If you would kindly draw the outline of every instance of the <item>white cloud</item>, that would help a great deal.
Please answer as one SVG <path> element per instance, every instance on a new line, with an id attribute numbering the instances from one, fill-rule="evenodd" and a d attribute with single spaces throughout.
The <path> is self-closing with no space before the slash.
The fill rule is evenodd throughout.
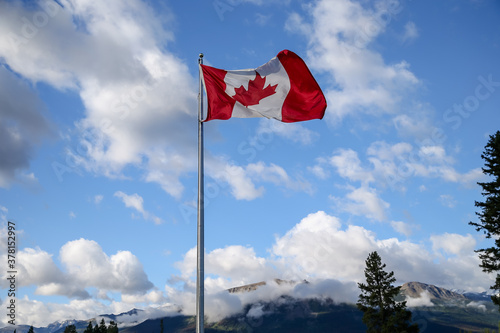
<path id="1" fill-rule="evenodd" d="M 159 290 L 153 290 L 149 292 L 144 294 L 123 294 L 121 298 L 122 302 L 126 303 L 135 304 L 139 303 L 146 304 L 163 304 L 167 302 L 167 300 L 163 292 Z"/>
<path id="2" fill-rule="evenodd" d="M 16 322 L 23 323 L 29 323 L 36 327 L 41 327 L 46 326 L 53 322 L 58 320 L 63 321 L 69 318 L 80 320 L 86 320 L 94 317 L 101 313 L 108 313 L 113 312 L 118 313 L 130 310 L 130 305 L 124 305 L 113 302 L 109 305 L 104 304 L 96 300 L 87 299 L 85 300 L 73 300 L 66 304 L 43 302 L 30 299 L 26 296 L 16 300 L 17 305 L 24 310 L 16 313 Z M 2 323 L 8 326 L 7 317 L 2 319 Z M 3 303 L 2 307 L 7 304 Z"/>
<path id="3" fill-rule="evenodd" d="M 245 166 L 238 166 L 226 161 L 224 158 L 210 158 L 205 161 L 207 174 L 215 180 L 220 188 L 224 188 L 228 184 L 232 194 L 237 200 L 253 200 L 264 195 L 265 190 L 263 186 L 257 187 L 257 183 L 261 182 L 266 183 L 271 183 L 275 185 L 289 190 L 302 191 L 308 193 L 312 193 L 312 185 L 299 177 L 295 179 L 289 176 L 285 169 L 278 165 L 272 163 L 268 166 L 263 162 L 251 163 Z"/>
<path id="4" fill-rule="evenodd" d="M 335 154 L 330 158 L 330 163 L 336 168 L 339 175 L 352 181 L 359 181 L 363 183 L 363 184 L 367 184 L 374 180 L 372 174 L 366 170 L 361 167 L 361 162 L 356 152 L 350 149 L 346 150 L 342 149 Z"/>
<path id="5" fill-rule="evenodd" d="M 208 276 L 218 276 L 224 278 L 207 278 L 206 285 L 207 292 L 214 293 L 236 286 L 252 283 L 274 278 L 277 273 L 267 262 L 265 258 L 257 257 L 253 249 L 237 245 L 233 245 L 211 251 L 205 255 L 205 271 Z M 196 248 L 191 248 L 185 255 L 183 261 L 176 263 L 176 267 L 180 270 L 181 274 L 180 276 L 185 279 L 196 273 Z"/>
<path id="6" fill-rule="evenodd" d="M 414 243 L 393 238 L 383 239 L 364 227 L 344 224 L 335 216 L 320 211 L 308 215 L 282 236 L 277 236 L 266 257 L 257 256 L 253 248 L 246 246 L 232 245 L 212 250 L 205 255 L 205 270 L 206 312 L 211 321 L 241 311 L 245 305 L 268 300 L 284 294 L 299 298 L 316 297 L 330 297 L 337 302 L 355 302 L 359 291 L 355 283 L 364 280 L 365 260 L 369 252 L 378 251 L 389 271 L 394 271 L 399 283 L 411 281 L 420 281 L 446 288 L 460 288 L 472 291 L 483 291 L 488 289 L 495 277 L 483 273 L 479 267 L 479 259 L 473 251 L 475 242 L 471 235 L 447 234 L 431 236 L 432 251 L 427 250 L 424 242 Z M 64 244 L 59 253 L 61 268 L 54 262 L 52 255 L 40 249 L 24 249 L 19 252 L 19 275 L 23 276 L 19 286 L 36 286 L 36 293 L 40 295 L 60 295 L 81 299 L 71 301 L 67 304 L 44 303 L 27 299 L 17 299 L 24 312 L 18 318 L 40 326 L 48 324 L 47 320 L 63 319 L 67 317 L 87 319 L 101 313 L 117 313 L 127 311 L 138 304 L 162 306 L 167 302 L 181 306 L 185 314 L 195 314 L 195 305 L 196 248 L 189 249 L 182 261 L 175 264 L 181 274 L 172 277 L 165 287 L 165 293 L 155 288 L 149 280 L 138 258 L 128 251 L 119 251 L 109 257 L 95 241 L 80 239 Z M 266 280 L 268 284 L 253 293 L 231 294 L 224 291 L 228 288 Z M 306 278 L 310 283 L 280 286 L 272 282 L 275 278 L 299 282 Z M 121 302 L 109 301 L 107 293 L 121 293 Z M 410 300 L 412 306 L 427 304 L 426 298 L 421 296 L 419 300 Z M 102 299 L 90 299 L 88 289 L 96 289 L 92 294 Z M 2 287 L 7 283 L 6 276 L 2 276 Z M 441 250 L 453 256 L 443 256 Z M 252 314 L 258 315 L 257 307 Z"/>
<path id="7" fill-rule="evenodd" d="M 306 18 L 295 13 L 290 16 L 286 24 L 287 29 L 305 35 L 309 39 L 308 62 L 312 69 L 326 72 L 334 78 L 335 82 L 326 92 L 329 107 L 327 119 L 336 122 L 351 113 L 385 114 L 394 112 L 403 95 L 416 86 L 420 82 L 409 69 L 409 65 L 404 61 L 391 65 L 385 64 L 380 54 L 369 49 L 370 43 L 385 30 L 387 24 L 396 17 L 402 6 L 395 7 L 382 2 L 373 9 L 364 8 L 360 3 L 346 0 L 338 1 L 331 1 L 323 0 L 306 7 L 308 11 Z"/>
<path id="8" fill-rule="evenodd" d="M 145 213 L 145 211 L 143 207 L 143 198 L 136 193 L 132 194 L 133 195 L 128 195 L 121 191 L 117 191 L 114 195 L 115 196 L 122 199 L 122 200 L 126 207 L 132 208 L 143 214 Z"/>
<path id="9" fill-rule="evenodd" d="M 407 296 L 406 297 L 407 306 L 410 308 L 426 306 L 424 307 L 430 307 L 435 305 L 431 302 L 431 297 L 430 293 L 426 290 L 425 290 L 418 296 L 420 297 L 415 298 Z"/>
<path id="10" fill-rule="evenodd" d="M 210 176 L 219 181 L 220 182 L 226 182 L 231 188 L 231 192 L 234 197 L 239 200 L 253 200 L 263 195 L 265 190 L 262 186 L 257 188 L 250 176 L 247 173 L 246 169 L 240 166 L 216 162 L 217 166 L 212 166 L 212 168 L 208 162 L 207 168 L 208 167 Z"/>
<path id="11" fill-rule="evenodd" d="M 354 189 L 345 196 L 345 198 L 340 198 L 330 197 L 334 202 L 337 209 L 341 211 L 347 212 L 353 215 L 362 216 L 372 220 L 383 221 L 387 220 L 387 211 L 390 206 L 390 204 L 381 199 L 374 188 L 366 187 L 359 187 L 361 188 Z"/>
<path id="12" fill-rule="evenodd" d="M 317 158 L 316 159 L 317 164 L 311 167 L 307 167 L 308 171 L 315 175 L 317 177 L 322 180 L 329 178 L 330 174 L 326 167 L 328 163 L 326 158 L 321 157 Z"/>
<path id="13" fill-rule="evenodd" d="M 400 221 L 391 221 L 391 225 L 395 231 L 408 237 L 409 236 L 412 234 L 412 227 L 407 223 Z"/>
<path id="14" fill-rule="evenodd" d="M 88 299 L 90 295 L 86 288 L 95 288 L 100 291 L 100 295 L 104 295 L 109 291 L 117 292 L 128 295 L 144 294 L 154 286 L 148 279 L 139 260 L 130 251 L 119 251 L 115 254 L 110 256 L 104 253 L 100 245 L 94 241 L 83 239 L 79 239 L 65 244 L 60 250 L 59 256 L 62 269 L 57 266 L 52 255 L 40 249 L 25 248 L 19 251 L 17 255 L 16 267 L 22 279 L 17 282 L 19 287 L 36 286 L 35 294 L 42 295 L 61 295 L 71 298 Z M 2 275 L 1 287 L 6 287 L 6 271 Z M 2 234 L 7 231 L 3 230 Z"/>
<path id="15" fill-rule="evenodd" d="M 421 281 L 446 288 L 454 288 L 458 286 L 470 290 L 488 290 L 494 276 L 483 273 L 479 267 L 479 259 L 473 251 L 474 244 L 470 236 L 450 236 L 446 234 L 431 238 L 434 243 L 433 251 L 443 248 L 458 255 L 446 258 L 437 252 L 430 252 L 421 244 L 413 243 L 409 241 L 401 241 L 395 238 L 383 239 L 378 239 L 374 233 L 362 227 L 353 225 L 344 226 L 338 219 L 323 212 L 318 212 L 309 215 L 283 236 L 278 238 L 273 246 L 272 251 L 280 265 L 292 278 L 297 280 L 311 276 L 318 278 L 339 279 L 343 281 L 353 281 L 360 282 L 363 278 L 364 262 L 369 252 L 376 251 L 380 254 L 388 270 L 393 270 L 397 279 L 402 282 Z"/>
<path id="16" fill-rule="evenodd" d="M 122 200 L 126 207 L 134 209 L 140 213 L 141 213 L 144 219 L 154 221 L 155 224 L 160 224 L 163 222 L 160 218 L 149 212 L 144 209 L 143 205 L 144 199 L 136 193 L 128 195 L 121 191 L 115 191 L 114 196 L 119 198 Z"/>
<path id="17" fill-rule="evenodd" d="M 47 302 L 42 302 L 25 297 L 16 299 L 16 303 L 24 310 L 16 313 L 16 322 L 23 323 L 27 323 L 36 327 L 44 327 L 56 321 L 65 321 L 69 318 L 84 321 L 95 317 L 99 322 L 100 318 L 99 315 L 104 313 L 115 314 L 127 312 L 133 309 L 134 305 L 128 303 L 112 301 L 106 304 L 94 299 L 78 300 L 73 300 L 66 304 Z M 132 323 L 139 323 L 145 320 L 177 315 L 179 309 L 176 305 L 164 304 L 161 306 L 155 306 L 145 307 L 136 314 L 118 317 L 117 321 L 126 325 Z M 7 326 L 7 317 L 0 321 Z M 8 305 L 3 301 L 2 307 Z"/>
<path id="18" fill-rule="evenodd" d="M 128 251 L 120 251 L 110 257 L 105 254 L 99 244 L 94 241 L 83 239 L 67 242 L 61 249 L 60 254 L 61 262 L 65 267 L 72 282 L 76 285 L 80 285 L 85 287 L 91 286 L 101 289 L 121 292 L 127 294 L 131 294 L 144 292 L 153 287 L 143 270 L 142 265 L 134 255 Z"/>
<path id="19" fill-rule="evenodd" d="M 42 295 L 65 295 L 69 297 L 73 297 L 85 299 L 90 295 L 78 284 L 73 284 L 68 278 L 56 265 L 53 260 L 52 255 L 40 249 L 35 249 L 27 248 L 18 252 L 17 256 L 19 260 L 17 261 L 16 266 L 20 276 L 23 276 L 23 279 L 18 281 L 19 287 L 36 285 L 35 293 Z"/>
<path id="20" fill-rule="evenodd" d="M 396 189 L 405 189 L 404 184 L 407 179 L 415 177 L 430 178 L 439 178 L 445 181 L 463 184 L 465 186 L 469 186 L 484 177 L 480 168 L 473 169 L 464 173 L 460 173 L 453 167 L 454 159 L 446 153 L 444 147 L 437 145 L 432 145 L 417 147 L 405 142 L 390 144 L 384 141 L 375 141 L 367 148 L 366 153 L 370 165 L 363 165 L 357 152 L 351 149 L 341 149 L 334 153 L 330 159 L 331 165 L 335 167 L 340 176 L 351 181 L 356 181 L 366 184 L 374 182 Z M 320 158 L 318 166 L 324 168 L 325 164 Z"/>
<path id="21" fill-rule="evenodd" d="M 161 20 L 147 3 L 137 0 L 125 2 L 116 1 L 96 2 L 64 0 L 61 7 L 53 2 L 48 11 L 42 7 L 30 6 L 20 1 L 2 2 L 0 10 L 0 26 L 3 31 L 11 31 L 14 35 L 4 34 L 0 35 L 0 57 L 13 71 L 30 81 L 43 82 L 60 89 L 70 89 L 78 93 L 85 107 L 84 117 L 78 121 L 75 131 L 69 134 L 76 139 L 68 144 L 86 148 L 77 152 L 69 146 L 68 154 L 79 168 L 112 177 L 122 177 L 124 167 L 130 164 L 141 167 L 145 180 L 159 183 L 165 191 L 178 198 L 183 189 L 178 180 L 182 175 L 196 170 L 196 139 L 189 130 L 196 121 L 194 81 L 183 61 L 168 52 L 168 43 L 173 37 L 168 27 L 173 18 L 165 12 Z M 46 121 L 37 112 L 30 111 L 17 113 L 13 119 L 22 125 L 17 132 L 22 140 L 15 145 L 15 127 L 1 133 L 10 133 L 9 143 L 12 166 L 6 167 L 3 182 L 14 177 L 13 171 L 27 167 L 32 147 L 38 138 L 47 133 Z M 34 30 L 28 37 L 20 19 L 24 17 L 30 18 L 40 12 L 48 18 L 47 24 Z M 23 99 L 35 107 L 20 109 L 39 110 L 32 97 Z M 37 123 L 33 136 L 29 137 L 29 125 Z M 94 52 L 92 57 L 82 57 L 90 48 Z M 24 117 L 32 114 L 37 117 Z"/>
<path id="22" fill-rule="evenodd" d="M 462 255 L 468 253 L 472 253 L 476 245 L 476 241 L 472 235 L 468 234 L 465 236 L 459 234 L 451 233 L 445 233 L 441 235 L 433 235 L 429 237 L 432 243 L 433 250 L 436 251 L 442 250 L 446 253 L 456 255 Z"/>
<path id="23" fill-rule="evenodd" d="M 298 280 L 311 277 L 322 278 L 332 278 L 359 281 L 362 275 L 365 257 L 374 248 L 376 235 L 360 227 L 354 226 L 348 226 L 346 230 L 341 229 L 341 223 L 338 218 L 329 215 L 321 211 L 306 217 L 283 236 L 276 239 L 271 252 L 277 256 L 283 270 L 288 275 L 287 279 Z M 354 257 L 361 260 L 353 260 Z"/>
<path id="24" fill-rule="evenodd" d="M 411 21 L 410 21 L 408 22 L 407 22 L 404 28 L 404 33 L 402 37 L 402 41 L 404 42 L 411 41 L 415 39 L 419 36 L 418 30 L 415 23 Z"/>
<path id="25" fill-rule="evenodd" d="M 483 312 L 486 312 L 486 306 L 483 302 L 479 302 L 473 301 L 465 305 L 469 308 L 474 308 Z"/>

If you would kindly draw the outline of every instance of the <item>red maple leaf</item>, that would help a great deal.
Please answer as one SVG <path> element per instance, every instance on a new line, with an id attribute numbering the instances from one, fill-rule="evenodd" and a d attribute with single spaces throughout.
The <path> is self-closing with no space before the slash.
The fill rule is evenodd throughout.
<path id="1" fill-rule="evenodd" d="M 246 107 L 253 105 L 259 104 L 260 100 L 276 93 L 276 88 L 278 84 L 271 86 L 270 84 L 264 88 L 265 80 L 257 71 L 256 76 L 254 80 L 250 80 L 248 84 L 248 91 L 242 84 L 239 88 L 235 88 L 235 95 L 232 97 Z"/>

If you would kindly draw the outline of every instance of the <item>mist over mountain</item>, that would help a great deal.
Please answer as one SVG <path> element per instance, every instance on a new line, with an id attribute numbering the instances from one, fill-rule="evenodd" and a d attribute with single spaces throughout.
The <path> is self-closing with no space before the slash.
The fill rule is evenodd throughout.
<path id="1" fill-rule="evenodd" d="M 306 288 L 320 291 L 322 282 L 290 281 L 275 279 L 232 288 L 226 291 L 226 294 L 238 294 L 253 300 L 245 304 L 241 312 L 214 321 L 208 320 L 205 325 L 207 333 L 230 332 L 345 332 L 353 333 L 365 332 L 366 328 L 362 321 L 362 314 L 353 302 L 338 301 L 333 297 L 319 295 L 301 298 L 299 290 Z M 496 329 L 500 320 L 498 310 L 485 293 L 476 293 L 445 289 L 433 285 L 417 282 L 409 282 L 402 285 L 399 300 L 406 300 L 408 307 L 412 312 L 412 318 L 424 332 L 456 332 L 460 329 L 478 332 L 487 329 Z M 119 314 L 105 314 L 85 320 L 70 319 L 53 323 L 45 327 L 34 327 L 35 333 L 62 333 L 67 325 L 75 325 L 79 333 L 83 332 L 90 321 L 94 327 L 103 318 L 108 325 L 111 320 L 117 322 L 121 333 L 160 333 L 161 321 L 163 321 L 164 333 L 185 332 L 195 332 L 195 317 L 184 313 L 182 308 L 174 305 L 159 308 L 135 309 Z M 251 298 L 267 288 L 277 287 L 283 291 L 288 291 L 266 299 Z M 30 325 L 20 325 L 15 327 L 9 326 L 0 329 L 0 333 L 11 333 L 14 328 L 20 333 L 26 333 Z"/>

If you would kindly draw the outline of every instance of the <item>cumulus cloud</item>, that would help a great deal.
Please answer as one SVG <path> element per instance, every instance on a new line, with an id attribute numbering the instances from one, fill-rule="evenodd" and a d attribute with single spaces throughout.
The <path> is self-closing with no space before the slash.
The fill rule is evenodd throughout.
<path id="1" fill-rule="evenodd" d="M 437 247 L 430 251 L 421 243 L 414 243 L 393 238 L 382 239 L 368 229 L 353 225 L 346 225 L 337 218 L 320 210 L 305 217 L 283 236 L 277 236 L 268 257 L 257 257 L 251 247 L 231 246 L 220 249 L 216 249 L 206 254 L 206 270 L 207 276 L 205 280 L 206 294 L 205 299 L 209 320 L 215 320 L 240 312 L 246 305 L 253 304 L 250 313 L 250 317 L 257 317 L 264 314 L 262 302 L 271 301 L 282 295 L 286 295 L 296 298 L 330 298 L 339 303 L 345 302 L 352 303 L 356 302 L 359 291 L 356 283 L 364 281 L 365 260 L 369 252 L 377 251 L 381 256 L 389 271 L 394 271 L 399 283 L 414 281 L 422 281 L 449 289 L 459 285 L 468 290 L 483 291 L 488 289 L 494 277 L 484 274 L 478 266 L 479 260 L 473 252 L 454 250 L 457 256 L 447 257 L 442 255 Z M 183 261 L 176 263 L 181 275 L 173 277 L 166 287 L 167 296 L 173 302 L 182 306 L 185 314 L 195 314 L 195 293 L 196 249 L 192 248 L 186 254 Z M 265 280 L 265 285 L 250 293 L 227 293 L 224 289 Z M 410 307 L 431 306 L 430 295 L 425 293 L 416 298 L 407 299 Z M 273 279 L 277 277 L 294 283 L 277 284 Z M 454 237 L 442 236 L 451 242 Z M 440 238 L 435 238 L 436 245 Z M 303 283 L 304 278 L 310 283 Z"/>
<path id="2" fill-rule="evenodd" d="M 443 250 L 446 254 L 459 255 L 468 253 L 472 253 L 476 245 L 476 241 L 472 235 L 468 234 L 464 236 L 459 234 L 451 233 L 445 233 L 441 235 L 431 235 L 430 239 L 432 243 L 433 250 L 436 251 Z"/>
<path id="3" fill-rule="evenodd" d="M 363 183 L 369 183 L 373 181 L 373 176 L 370 172 L 366 170 L 361 166 L 361 162 L 358 156 L 357 152 L 351 149 L 341 149 L 330 158 L 330 162 L 332 166 L 336 168 L 337 172 L 341 177 L 346 178 L 352 181 L 359 181 Z"/>
<path id="4" fill-rule="evenodd" d="M 265 258 L 256 256 L 255 251 L 251 248 L 235 245 L 213 250 L 205 255 L 205 272 L 210 276 L 218 276 L 222 278 L 212 278 L 208 277 L 206 283 L 207 292 L 218 292 L 235 286 L 254 283 L 260 281 L 274 278 L 277 273 L 269 264 Z M 183 261 L 176 263 L 176 267 L 181 271 L 181 277 L 185 279 L 193 276 L 196 271 L 196 248 L 191 248 L 185 255 Z"/>
<path id="5" fill-rule="evenodd" d="M 359 293 L 356 283 L 364 281 L 365 260 L 369 252 L 378 251 L 389 271 L 394 271 L 398 282 L 420 281 L 446 288 L 460 288 L 471 291 L 481 292 L 489 289 L 495 277 L 481 272 L 478 256 L 472 251 L 476 244 L 471 235 L 448 234 L 434 235 L 428 240 L 432 245 L 431 249 L 426 248 L 425 242 L 414 243 L 393 238 L 380 238 L 372 231 L 363 227 L 344 223 L 338 218 L 323 211 L 318 211 L 305 217 L 286 233 L 277 236 L 266 256 L 258 256 L 253 248 L 248 246 L 231 245 L 213 250 L 205 254 L 205 291 L 206 313 L 212 321 L 240 312 L 248 304 L 257 304 L 250 314 L 254 316 L 261 314 L 257 303 L 272 300 L 282 295 L 298 298 L 330 298 L 337 302 L 355 302 Z M 19 304 L 23 306 L 23 315 L 39 325 L 46 325 L 47 317 L 52 320 L 67 317 L 87 319 L 101 313 L 117 313 L 127 311 L 138 304 L 156 306 L 174 304 L 181 307 L 184 314 L 195 314 L 196 248 L 189 249 L 182 261 L 175 263 L 180 273 L 170 278 L 163 291 L 155 287 L 149 280 L 139 259 L 128 251 L 119 251 L 111 255 L 106 254 L 98 243 L 83 238 L 66 243 L 59 251 L 59 266 L 51 254 L 39 249 L 27 248 L 19 251 L 19 275 L 24 277 L 19 282 L 20 287 L 35 286 L 37 295 L 60 295 L 73 298 L 68 304 L 45 303 L 25 298 Z M 251 293 L 228 293 L 226 289 L 265 280 L 266 284 Z M 421 295 L 418 299 L 408 300 L 412 306 L 429 305 L 425 295 Z M 121 301 L 109 301 L 107 293 L 121 293 Z M 274 283 L 275 278 L 296 282 L 280 284 Z M 2 276 L 1 286 L 6 287 L 6 276 Z M 5 228 L 0 239 L 5 239 Z M 51 311 L 58 313 L 49 316 Z"/>
<path id="6" fill-rule="evenodd" d="M 387 218 L 387 211 L 390 206 L 390 204 L 381 199 L 375 188 L 365 187 L 354 189 L 343 198 L 331 197 L 335 204 L 335 206 L 339 211 L 343 211 L 358 216 L 364 216 L 369 219 L 379 221 L 385 221 Z"/>
<path id="7" fill-rule="evenodd" d="M 366 150 L 364 159 L 360 158 L 361 153 L 350 149 L 340 149 L 336 151 L 329 157 L 321 157 L 317 159 L 317 163 L 308 169 L 319 177 L 326 177 L 328 173 L 328 167 L 333 167 L 339 176 L 353 182 L 358 182 L 365 186 L 376 184 L 384 188 L 388 187 L 392 189 L 402 190 L 406 189 L 404 185 L 407 180 L 415 177 L 428 178 L 437 178 L 447 182 L 458 183 L 468 187 L 485 177 L 479 167 L 463 173 L 456 170 L 453 165 L 455 161 L 446 151 L 444 147 L 439 145 L 433 145 L 415 146 L 406 142 L 391 144 L 384 141 L 375 141 Z M 444 202 L 450 204 L 449 200 Z M 421 186 L 421 190 L 426 188 Z"/>
<path id="8" fill-rule="evenodd" d="M 121 300 L 125 303 L 135 304 L 139 303 L 148 304 L 164 304 L 168 301 L 165 297 L 163 292 L 159 290 L 153 290 L 149 292 L 144 294 L 123 294 Z"/>
<path id="9" fill-rule="evenodd" d="M 65 244 L 61 249 L 59 255 L 63 270 L 55 262 L 52 255 L 38 248 L 26 248 L 18 251 L 16 266 L 19 275 L 24 277 L 17 282 L 18 287 L 36 286 L 35 294 L 42 295 L 62 295 L 70 298 L 87 299 L 91 297 L 86 288 L 95 288 L 100 291 L 104 291 L 103 295 L 108 291 L 119 292 L 125 295 L 143 295 L 153 287 L 136 256 L 128 251 L 120 251 L 113 255 L 109 256 L 105 254 L 99 244 L 94 241 L 83 239 L 79 239 Z M 6 275 L 5 271 L 2 276 L 1 286 L 6 288 Z M 159 295 L 153 293 L 148 296 L 142 297 L 151 301 Z"/>
<path id="10" fill-rule="evenodd" d="M 197 170 L 197 152 L 196 137 L 191 135 L 196 125 L 196 84 L 184 61 L 169 51 L 169 43 L 174 38 L 169 28 L 174 18 L 168 13 L 162 13 L 162 20 L 146 2 L 135 0 L 126 2 L 110 1 L 97 3 L 74 0 L 63 0 L 60 4 L 44 1 L 28 6 L 20 0 L 1 4 L 0 17 L 2 31 L 12 32 L 0 36 L 0 57 L 16 74 L 33 82 L 42 82 L 62 90 L 74 90 L 80 97 L 86 112 L 68 134 L 67 156 L 78 169 L 110 177 L 126 177 L 126 166 L 132 165 L 142 172 L 142 180 L 159 184 L 163 190 L 179 200 L 185 192 L 181 177 Z M 253 175 L 248 175 L 248 167 L 236 165 L 230 161 L 219 162 L 211 169 L 209 156 L 207 160 L 207 175 L 230 186 L 232 195 L 241 200 L 252 200 L 263 195 L 265 187 L 254 185 L 255 180 L 267 182 L 270 174 L 272 183 L 278 183 L 288 189 L 311 191 L 309 183 L 299 179 L 291 179 L 275 166 L 266 166 L 268 173 L 257 173 L 254 167 Z M 284 126 L 263 121 L 257 130 L 256 138 L 274 136 L 309 145 L 318 135 L 299 124 Z M 30 149 L 39 136 L 16 148 L 17 158 L 14 166 L 6 167 L 8 179 L 13 179 L 16 170 L 28 167 Z M 41 27 L 32 29 L 32 23 L 18 24 L 23 17 L 42 17 L 47 18 Z M 44 133 L 43 118 L 37 110 L 30 121 L 39 125 L 37 133 Z M 88 48 L 93 50 L 93 58 L 82 56 Z M 15 145 L 9 144 L 6 149 L 13 149 Z M 27 128 L 22 130 L 22 134 L 29 133 Z M 25 127 L 31 126 L 29 122 L 24 121 Z M 26 37 L 26 30 L 33 32 Z M 14 135 L 8 141 L 13 144 Z"/>
<path id="11" fill-rule="evenodd" d="M 308 63 L 313 69 L 327 73 L 335 79 L 334 83 L 325 93 L 329 103 L 327 120 L 337 122 L 347 115 L 355 113 L 385 114 L 394 112 L 403 95 L 416 86 L 420 82 L 409 69 L 409 65 L 404 61 L 390 65 L 385 63 L 380 54 L 369 49 L 371 42 L 385 30 L 387 24 L 398 15 L 402 7 L 389 5 L 385 2 L 381 2 L 374 8 L 365 8 L 360 3 L 347 0 L 333 1 L 318 1 L 307 7 L 307 12 L 304 16 L 297 13 L 291 14 L 286 25 L 286 29 L 305 35 L 309 40 Z"/>
<path id="12" fill-rule="evenodd" d="M 363 278 L 364 262 L 369 252 L 378 251 L 389 270 L 394 270 L 396 278 L 401 282 L 416 281 L 422 281 L 446 288 L 453 288 L 458 285 L 462 286 L 466 289 L 487 290 L 493 277 L 482 272 L 479 267 L 479 259 L 473 251 L 469 252 L 462 251 L 474 246 L 466 240 L 469 238 L 464 236 L 463 246 L 459 249 L 448 249 L 461 255 L 449 257 L 444 257 L 439 253 L 427 250 L 422 244 L 413 243 L 409 241 L 401 241 L 396 238 L 382 239 L 377 238 L 376 234 L 360 226 L 350 225 L 344 226 L 339 219 L 320 211 L 307 216 L 293 228 L 281 237 L 277 238 L 271 252 L 276 256 L 276 260 L 292 278 L 296 280 L 311 275 L 317 278 L 326 278 L 360 282 Z M 441 242 L 440 246 L 449 243 Z"/>
<path id="13" fill-rule="evenodd" d="M 60 251 L 60 259 L 73 283 L 84 287 L 91 286 L 101 289 L 113 291 L 118 291 L 127 294 L 143 293 L 152 288 L 152 284 L 148 279 L 139 260 L 130 251 L 120 251 L 113 255 L 109 256 L 105 254 L 99 244 L 94 241 L 83 239 L 79 239 L 65 244 Z"/>
<path id="14" fill-rule="evenodd" d="M 36 286 L 35 294 L 44 295 L 64 295 L 73 298 L 77 298 L 84 299 L 89 297 L 88 292 L 84 290 L 81 285 L 72 283 L 67 275 L 59 269 L 53 260 L 52 255 L 40 249 L 25 248 L 17 253 L 18 260 L 16 266 L 19 273 L 24 278 L 18 281 L 18 287 L 32 286 Z M 4 276 L 3 282 L 7 276 Z"/>
<path id="15" fill-rule="evenodd" d="M 121 177 L 125 166 L 130 164 L 143 167 L 145 180 L 159 183 L 166 192 L 178 198 L 184 189 L 177 179 L 183 174 L 196 170 L 196 138 L 188 134 L 196 124 L 194 81 L 183 61 L 169 52 L 167 44 L 174 37 L 167 29 L 172 19 L 167 13 L 161 21 L 147 3 L 137 0 L 125 2 L 113 1 L 95 3 L 75 0 L 65 0 L 59 5 L 55 2 L 42 1 L 30 6 L 21 1 L 1 2 L 0 19 L 2 31 L 11 32 L 0 36 L 0 58 L 15 72 L 30 81 L 46 83 L 59 89 L 72 89 L 79 95 L 85 108 L 84 117 L 77 122 L 76 129 L 70 134 L 76 141 L 68 143 L 82 148 L 76 152 L 70 147 L 67 152 L 76 165 L 89 171 L 112 177 Z M 9 144 L 10 165 L 1 169 L 8 174 L 2 175 L 3 183 L 14 176 L 13 171 L 27 167 L 32 146 L 41 135 L 47 132 L 47 123 L 38 111 L 27 111 L 14 114 L 13 119 L 20 129 L 9 127 L 9 131 L 1 131 Z M 16 97 L 27 95 L 17 103 L 36 105 L 29 110 L 38 110 L 35 99 L 26 94 L 25 90 L 13 91 Z M 22 18 L 43 17 L 47 20 L 39 27 L 20 24 Z M 93 57 L 83 57 L 89 49 L 93 49 Z M 28 131 L 33 124 L 37 124 L 36 131 Z M 16 140 L 16 131 L 20 133 L 21 140 Z M 6 75 L 2 67 L 2 80 Z"/>
<path id="16" fill-rule="evenodd" d="M 223 158 L 218 158 L 210 157 L 206 162 L 207 172 L 217 183 L 222 189 L 228 185 L 233 196 L 239 200 L 253 200 L 264 195 L 265 191 L 264 185 L 258 186 L 257 183 L 271 183 L 277 186 L 288 190 L 301 191 L 308 193 L 312 193 L 312 186 L 309 182 L 298 177 L 294 178 L 290 176 L 284 168 L 273 163 L 268 164 L 261 162 L 251 163 L 245 166 L 235 165 Z"/>

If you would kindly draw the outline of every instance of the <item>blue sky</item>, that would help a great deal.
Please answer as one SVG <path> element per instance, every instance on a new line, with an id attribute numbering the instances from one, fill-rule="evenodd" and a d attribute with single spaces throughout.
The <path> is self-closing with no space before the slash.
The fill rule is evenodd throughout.
<path id="1" fill-rule="evenodd" d="M 475 219 L 474 200 L 482 200 L 477 181 L 483 181 L 481 154 L 489 136 L 499 130 L 500 80 L 500 5 L 492 1 L 471 0 L 421 1 L 272 1 L 250 0 L 176 1 L 7 1 L 0 2 L 0 218 L 2 225 L 2 253 L 5 260 L 7 220 L 17 223 L 18 321 L 39 326 L 67 318 L 87 319 L 101 313 L 128 311 L 134 307 L 170 312 L 174 304 L 193 314 L 196 240 L 197 124 L 198 53 L 205 53 L 205 64 L 224 69 L 257 68 L 286 48 L 304 58 L 329 102 L 324 119 L 288 125 L 264 119 L 214 120 L 205 124 L 206 172 L 206 286 L 208 315 L 213 319 L 238 310 L 250 299 L 222 293 L 226 288 L 277 278 L 323 282 L 300 296 L 310 296 L 321 292 L 339 301 L 356 301 L 356 283 L 363 280 L 364 259 L 376 249 L 400 282 L 417 281 L 472 291 L 487 291 L 494 278 L 480 271 L 474 249 L 489 245 L 467 222 Z M 1 302 L 8 301 L 6 289 L 2 289 Z"/>

